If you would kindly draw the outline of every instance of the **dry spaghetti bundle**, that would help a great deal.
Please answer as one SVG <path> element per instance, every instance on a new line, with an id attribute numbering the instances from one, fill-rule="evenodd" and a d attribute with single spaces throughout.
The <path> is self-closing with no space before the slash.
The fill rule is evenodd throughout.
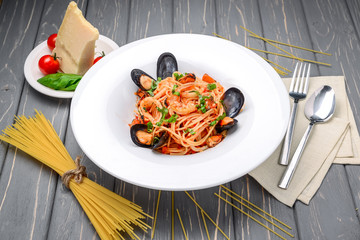
<path id="1" fill-rule="evenodd" d="M 134 232 L 134 226 L 138 226 L 145 231 L 150 227 L 142 221 L 148 215 L 144 213 L 141 207 L 127 200 L 92 181 L 86 177 L 85 167 L 80 165 L 78 159 L 74 162 L 56 132 L 51 123 L 40 113 L 36 111 L 37 114 L 33 117 L 27 118 L 23 116 L 15 118 L 15 123 L 5 129 L 0 137 L 0 139 L 13 145 L 37 159 L 57 172 L 62 178 L 65 184 L 72 191 L 94 226 L 101 239 L 123 239 L 125 238 L 121 235 L 125 233 L 133 239 L 140 239 Z"/>

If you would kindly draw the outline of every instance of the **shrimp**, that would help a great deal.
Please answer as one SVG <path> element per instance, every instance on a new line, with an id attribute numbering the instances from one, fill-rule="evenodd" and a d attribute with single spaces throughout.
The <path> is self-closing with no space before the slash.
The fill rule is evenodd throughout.
<path id="1" fill-rule="evenodd" d="M 193 85 L 186 87 L 182 89 L 181 88 L 180 95 L 183 98 L 197 98 L 197 93 L 195 91 L 196 89 L 194 85 Z"/>
<path id="2" fill-rule="evenodd" d="M 157 106 L 158 108 L 162 108 L 162 107 L 161 103 L 157 100 L 151 97 L 146 97 L 140 102 L 139 109 L 140 113 L 144 116 L 145 119 L 147 119 L 152 122 L 157 122 L 160 120 L 161 116 L 161 115 L 158 110 L 157 112 Z"/>
<path id="3" fill-rule="evenodd" d="M 193 112 L 197 111 L 197 109 L 196 104 L 192 101 L 188 101 L 184 99 L 179 97 L 179 96 L 174 95 L 168 98 L 167 97 L 166 103 L 168 104 L 169 108 L 173 110 L 175 112 L 180 115 L 186 115 Z"/>

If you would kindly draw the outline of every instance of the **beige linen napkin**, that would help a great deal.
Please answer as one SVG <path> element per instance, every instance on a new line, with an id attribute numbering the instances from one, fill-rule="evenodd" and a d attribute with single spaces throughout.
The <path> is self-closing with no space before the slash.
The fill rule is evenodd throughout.
<path id="1" fill-rule="evenodd" d="M 360 139 L 355 122 L 346 93 L 344 76 L 335 77 L 311 77 L 309 84 L 309 96 L 322 85 L 329 85 L 334 89 L 336 98 L 336 109 L 333 117 L 326 123 L 315 125 L 293 178 L 287 190 L 282 189 L 278 187 L 278 183 L 286 167 L 278 164 L 282 143 L 279 146 L 271 156 L 261 165 L 249 174 L 254 178 L 269 192 L 280 201 L 289 206 L 293 206 L 297 199 L 308 204 L 320 186 L 326 174 L 332 163 L 349 164 L 360 164 L 360 159 L 358 151 L 360 144 Z M 309 123 L 304 114 L 304 106 L 307 99 L 299 102 L 296 122 L 290 156 L 294 153 Z M 290 77 L 282 80 L 288 89 L 291 81 Z"/>

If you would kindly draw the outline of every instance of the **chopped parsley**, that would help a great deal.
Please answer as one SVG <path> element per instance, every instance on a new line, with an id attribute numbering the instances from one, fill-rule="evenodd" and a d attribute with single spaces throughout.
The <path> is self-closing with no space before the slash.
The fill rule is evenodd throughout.
<path id="1" fill-rule="evenodd" d="M 206 106 L 206 102 L 205 100 L 210 98 L 212 96 L 205 96 L 201 95 L 198 91 L 191 91 L 189 92 L 194 92 L 198 95 L 200 103 L 201 104 L 196 105 L 197 108 L 203 113 L 205 113 L 207 111 Z"/>
<path id="2" fill-rule="evenodd" d="M 174 76 L 176 80 L 178 80 L 184 76 L 183 74 L 174 73 Z"/>
<path id="3" fill-rule="evenodd" d="M 223 120 L 226 116 L 226 112 L 223 113 L 223 114 L 218 117 L 213 121 L 210 123 L 210 126 L 212 126 L 216 125 L 218 121 Z"/>
<path id="4" fill-rule="evenodd" d="M 158 85 L 162 79 L 159 77 L 158 78 L 156 81 L 152 81 L 151 89 L 147 91 L 151 96 L 154 96 L 154 93 L 153 93 L 157 88 Z"/>
<path id="5" fill-rule="evenodd" d="M 179 115 L 175 114 L 173 115 L 169 118 L 167 119 L 165 119 L 163 120 L 169 123 L 173 123 L 176 122 L 178 116 Z"/>
<path id="6" fill-rule="evenodd" d="M 212 90 L 216 89 L 216 87 L 217 87 L 215 83 L 210 83 L 208 84 L 207 85 L 207 89 L 211 91 Z"/>
<path id="7" fill-rule="evenodd" d="M 147 132 L 150 133 L 153 131 L 153 125 L 151 121 L 150 120 L 147 124 Z"/>
<path id="8" fill-rule="evenodd" d="M 157 110 L 162 113 L 162 116 L 159 122 L 156 123 L 157 126 L 161 126 L 161 125 L 164 121 L 170 123 L 176 122 L 178 115 L 176 114 L 172 115 L 170 118 L 166 119 L 165 118 L 168 113 L 168 109 L 166 107 L 162 108 L 157 107 Z"/>
<path id="9" fill-rule="evenodd" d="M 175 84 L 174 86 L 173 84 L 172 94 L 179 96 L 180 96 L 180 92 L 176 91 L 176 88 L 179 86 Z"/>
<path id="10" fill-rule="evenodd" d="M 184 132 L 185 133 L 191 133 L 189 134 L 193 135 L 197 133 L 192 129 L 191 128 L 187 128 Z"/>

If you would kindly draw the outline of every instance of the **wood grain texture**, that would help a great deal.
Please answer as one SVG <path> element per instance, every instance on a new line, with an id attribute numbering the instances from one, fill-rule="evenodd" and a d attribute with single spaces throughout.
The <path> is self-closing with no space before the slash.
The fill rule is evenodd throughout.
<path id="1" fill-rule="evenodd" d="M 330 68 L 320 66 L 312 71 L 312 74 L 331 75 L 347 75 L 338 67 L 340 61 L 338 52 L 341 48 L 340 43 L 332 47 L 331 45 L 338 42 L 337 38 L 342 36 L 336 29 L 340 30 L 342 23 L 345 28 L 350 28 L 346 9 L 334 2 L 315 2 L 305 1 L 301 4 L 294 1 L 280 1 L 271 3 L 267 6 L 262 7 L 261 15 L 264 22 L 271 22 L 265 29 L 265 36 L 269 36 L 274 37 L 278 36 L 291 37 L 290 41 L 297 45 L 332 53 L 332 57 L 307 53 L 297 53 L 304 57 L 330 63 L 334 66 Z M 337 235 L 341 239 L 352 239 L 357 236 L 358 222 L 353 210 L 355 208 L 351 196 L 349 199 L 349 187 L 345 172 L 342 174 L 330 174 L 335 169 L 341 171 L 342 166 L 333 166 L 324 181 L 331 182 L 327 185 L 323 184 L 314 198 L 310 203 L 310 207 L 304 205 L 298 202 L 295 208 L 297 218 L 299 235 L 303 239 L 330 239 Z M 351 37 L 346 41 L 350 43 L 346 48 L 354 44 L 355 37 Z M 333 211 L 326 211 L 323 207 L 325 203 L 328 204 L 328 209 L 340 209 Z M 353 229 L 352 231 L 345 231 L 345 225 Z M 326 226 L 332 226 L 331 231 L 325 231 Z M 349 206 L 347 209 L 339 208 L 338 205 Z M 288 29 L 289 33 L 283 34 L 284 29 Z M 354 55 L 349 56 L 349 52 L 345 55 L 353 59 Z M 278 15 L 277 22 L 272 21 Z M 341 220 L 341 224 L 334 223 Z M 281 26 L 281 19 L 284 23 Z M 334 195 L 339 196 L 334 199 Z M 340 14 L 336 16 L 336 12 Z"/>
<path id="2" fill-rule="evenodd" d="M 216 24 L 215 5 L 214 1 L 210 0 L 193 1 L 187 0 L 180 0 L 178 1 L 174 1 L 174 8 L 173 31 L 176 33 L 194 33 L 211 35 L 214 32 L 216 32 Z"/>
<path id="3" fill-rule="evenodd" d="M 130 16 L 128 30 L 128 42 L 130 42 L 144 38 L 156 35 L 168 33 L 172 33 L 173 4 L 173 2 L 169 0 L 156 0 L 152 1 L 142 0 L 135 0 L 131 1 L 130 12 Z"/>
<path id="4" fill-rule="evenodd" d="M 253 1 L 218 1 L 216 7 L 217 11 L 218 33 L 223 36 L 237 43 L 259 49 L 266 49 L 263 42 L 253 38 L 239 26 L 244 27 L 261 36 L 264 29 L 267 25 L 262 26 L 261 18 L 259 12 L 258 4 Z M 277 201 L 268 193 L 255 181 L 249 177 L 245 176 L 235 181 L 231 182 L 231 186 L 234 191 L 238 193 L 251 202 L 263 208 L 278 218 L 285 222 L 293 228 L 292 234 L 296 235 L 296 226 L 294 214 L 292 209 L 285 206 Z M 278 239 L 278 237 L 264 228 L 248 217 L 234 209 L 234 219 L 235 235 L 236 239 Z M 265 224 L 272 228 L 272 226 L 260 219 Z M 277 230 L 276 232 L 282 232 Z M 281 233 L 285 237 L 286 235 Z"/>
<path id="5" fill-rule="evenodd" d="M 7 1 L 3 2 L 0 12 L 0 51 L 4 57 L 0 59 L 0 128 L 2 129 L 13 122 L 13 117 L 17 110 L 24 83 L 23 70 L 23 64 L 27 55 L 33 48 L 36 35 L 40 19 L 40 15 L 34 13 L 39 9 L 43 8 L 44 0 L 36 1 L 28 1 L 24 4 L 19 1 Z M 0 144 L 0 172 L 7 148 L 7 145 Z"/>

